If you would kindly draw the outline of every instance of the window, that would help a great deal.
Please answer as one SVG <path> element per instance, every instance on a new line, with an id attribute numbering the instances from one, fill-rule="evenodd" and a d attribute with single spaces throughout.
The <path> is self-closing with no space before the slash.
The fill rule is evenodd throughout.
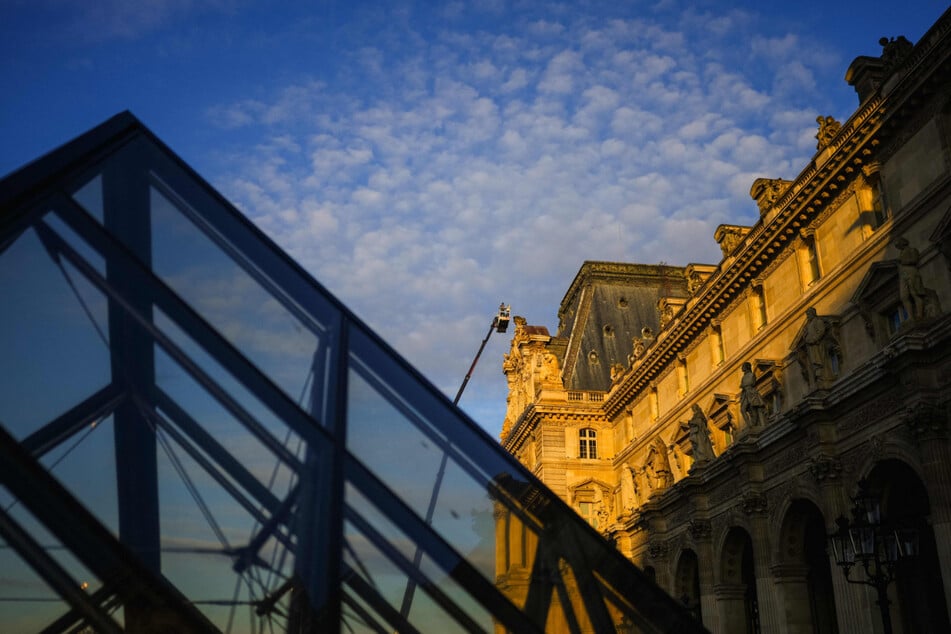
<path id="1" fill-rule="evenodd" d="M 896 333 L 904 322 L 908 319 L 908 314 L 903 304 L 898 303 L 885 312 L 887 331 L 889 338 Z"/>
<path id="2" fill-rule="evenodd" d="M 579 431 L 579 458 L 586 459 L 597 459 L 597 449 L 596 430 L 589 428 L 584 428 Z"/>
<path id="3" fill-rule="evenodd" d="M 767 323 L 766 301 L 762 285 L 753 286 L 750 298 L 751 302 L 751 314 L 753 330 L 754 334 L 763 328 Z"/>
<path id="4" fill-rule="evenodd" d="M 801 245 L 798 250 L 798 254 L 800 265 L 800 271 L 803 288 L 809 287 L 821 278 L 821 271 L 817 247 L 814 234 L 803 235 Z"/>
<path id="5" fill-rule="evenodd" d="M 864 187 L 858 187 L 857 191 L 860 213 L 864 222 L 866 237 L 887 221 L 888 215 L 887 204 L 885 199 L 880 171 L 880 164 L 872 163 L 862 167 L 864 178 Z"/>
<path id="6" fill-rule="evenodd" d="M 594 504 L 590 502 L 579 502 L 579 513 L 585 521 L 589 523 L 594 528 L 598 529 L 598 518 L 597 514 L 594 510 Z"/>
<path id="7" fill-rule="evenodd" d="M 680 396 L 683 396 L 687 394 L 689 390 L 689 381 L 687 363 L 685 356 L 678 359 L 677 370 L 678 384 Z"/>
<path id="8" fill-rule="evenodd" d="M 725 351 L 722 334 L 721 326 L 718 324 L 711 326 L 710 333 L 710 337 L 713 365 L 716 366 L 720 365 L 725 359 Z"/>

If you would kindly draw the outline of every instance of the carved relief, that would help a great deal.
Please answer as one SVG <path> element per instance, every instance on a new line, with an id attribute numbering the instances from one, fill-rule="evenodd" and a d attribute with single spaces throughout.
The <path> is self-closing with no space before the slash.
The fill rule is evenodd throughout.
<path id="1" fill-rule="evenodd" d="M 698 541 L 710 539 L 712 532 L 712 526 L 710 520 L 696 519 L 692 519 L 688 521 L 688 532 L 692 539 Z"/>
<path id="2" fill-rule="evenodd" d="M 741 511 L 746 515 L 761 514 L 766 513 L 768 507 L 767 498 L 762 493 L 750 491 L 743 494 L 742 498 L 738 506 Z"/>
<path id="3" fill-rule="evenodd" d="M 648 555 L 650 559 L 654 560 L 666 558 L 669 550 L 669 547 L 666 541 L 658 540 L 651 540 L 648 544 Z"/>
<path id="4" fill-rule="evenodd" d="M 948 419 L 947 414 L 934 404 L 925 402 L 920 402 L 902 411 L 902 421 L 911 432 L 915 440 L 919 444 L 948 437 Z"/>
<path id="5" fill-rule="evenodd" d="M 838 430 L 843 433 L 852 431 L 861 427 L 866 427 L 881 418 L 888 415 L 900 406 L 900 400 L 894 396 L 889 394 L 880 398 L 865 406 L 847 418 L 839 422 L 837 426 Z"/>
<path id="6" fill-rule="evenodd" d="M 841 460 L 837 457 L 824 454 L 820 454 L 810 459 L 809 470 L 817 484 L 826 484 L 838 480 L 841 475 L 843 468 Z"/>

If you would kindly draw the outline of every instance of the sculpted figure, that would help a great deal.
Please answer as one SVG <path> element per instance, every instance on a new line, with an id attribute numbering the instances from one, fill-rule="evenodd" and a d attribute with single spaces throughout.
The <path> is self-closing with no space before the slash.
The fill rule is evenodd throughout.
<path id="1" fill-rule="evenodd" d="M 913 48 L 913 44 L 904 36 L 899 36 L 890 38 L 884 37 L 880 38 L 879 43 L 883 48 L 881 58 L 884 63 L 884 70 L 887 72 L 892 72 L 905 60 Z"/>
<path id="2" fill-rule="evenodd" d="M 806 310 L 806 321 L 803 328 L 800 342 L 796 351 L 803 377 L 813 388 L 825 382 L 832 380 L 838 376 L 841 359 L 841 347 L 838 341 L 832 322 L 828 319 L 817 315 L 815 308 L 811 307 Z"/>
<path id="3" fill-rule="evenodd" d="M 543 359 L 543 365 L 541 375 L 542 381 L 546 383 L 555 383 L 560 385 L 562 381 L 559 365 L 557 358 L 553 353 L 545 352 Z"/>
<path id="4" fill-rule="evenodd" d="M 714 450 L 709 435 L 709 431 L 706 417 L 701 408 L 698 404 L 692 405 L 693 415 L 687 424 L 688 428 L 688 435 L 691 445 L 694 464 L 706 462 L 715 458 Z"/>
<path id="5" fill-rule="evenodd" d="M 831 116 L 818 116 L 816 120 L 819 125 L 818 131 L 816 135 L 817 141 L 817 149 L 821 149 L 829 145 L 841 129 L 841 123 L 836 120 Z"/>
<path id="6" fill-rule="evenodd" d="M 741 367 L 742 371 L 740 405 L 741 410 L 746 426 L 752 428 L 757 428 L 765 425 L 765 404 L 756 387 L 756 379 L 749 362 L 744 362 Z"/>
<path id="7" fill-rule="evenodd" d="M 621 485 L 621 515 L 628 514 L 637 504 L 636 487 L 633 470 L 628 464 L 622 465 L 620 477 Z"/>
<path id="8" fill-rule="evenodd" d="M 902 237 L 895 241 L 895 245 L 899 250 L 899 269 L 900 299 L 909 317 L 915 319 L 920 319 L 927 316 L 931 316 L 930 295 L 929 289 L 925 288 L 918 266 L 920 256 L 918 250 L 910 245 L 907 239 Z"/>
<path id="9" fill-rule="evenodd" d="M 610 370 L 610 376 L 612 384 L 619 380 L 624 373 L 625 368 L 622 364 L 618 363 L 612 363 Z"/>
<path id="10" fill-rule="evenodd" d="M 667 450 L 662 441 L 657 438 L 651 446 L 645 463 L 645 467 L 649 484 L 652 490 L 661 490 L 670 486 L 673 482 L 673 478 L 669 461 Z"/>
<path id="11" fill-rule="evenodd" d="M 823 319 L 819 318 L 814 307 L 809 307 L 806 312 L 806 320 L 804 340 L 807 362 L 809 366 L 808 372 L 810 381 L 822 377 L 826 361 L 826 355 L 824 343 L 828 330 L 828 326 Z"/>

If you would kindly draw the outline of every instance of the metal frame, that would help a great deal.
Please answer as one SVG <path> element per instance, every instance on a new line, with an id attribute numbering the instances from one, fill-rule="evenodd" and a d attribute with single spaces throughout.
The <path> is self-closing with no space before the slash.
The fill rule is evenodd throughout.
<path id="1" fill-rule="evenodd" d="M 157 471 L 158 441 L 175 443 L 255 525 L 246 543 L 220 551 L 238 577 L 274 570 L 261 553 L 269 542 L 293 557 L 293 574 L 253 603 L 262 616 L 285 609 L 287 631 L 339 631 L 345 619 L 357 619 L 374 632 L 419 631 L 411 616 L 388 602 L 345 535 L 345 522 L 467 632 L 496 627 L 522 632 L 543 631 L 557 591 L 569 629 L 579 630 L 581 608 L 596 631 L 611 631 L 617 611 L 646 631 L 703 631 L 683 608 L 657 588 L 459 410 L 128 113 L 124 113 L 0 182 L 0 267 L 6 248 L 31 231 L 68 279 L 67 262 L 108 304 L 108 342 L 112 374 L 110 383 L 18 441 L 0 425 L 0 482 L 103 583 L 93 592 L 78 591 L 69 573 L 6 512 L 0 514 L 0 534 L 70 607 L 48 627 L 48 631 L 72 631 L 85 622 L 105 632 L 120 628 L 110 614 L 122 605 L 127 629 L 143 630 L 158 617 L 184 631 L 217 631 L 196 602 L 162 576 L 162 544 Z M 492 500 L 520 519 L 538 538 L 537 573 L 526 604 L 519 607 L 455 547 L 424 517 L 358 458 L 359 438 L 350 438 L 351 372 L 360 378 Z M 316 339 L 306 404 L 299 403 L 152 269 L 150 191 L 157 191 L 180 214 Z M 113 419 L 119 523 L 118 536 L 109 531 L 38 462 L 42 456 L 109 415 Z M 247 434 L 292 474 L 284 494 L 272 491 L 189 410 L 189 405 L 156 384 L 156 349 L 160 351 Z M 405 556 L 374 522 L 347 502 L 347 484 L 371 502 L 376 511 L 413 541 L 417 560 Z M 491 627 L 480 622 L 419 568 L 423 554 L 495 621 Z M 76 202 L 70 194 L 96 174 L 101 178 L 103 210 L 101 222 Z M 280 426 L 303 443 L 303 454 L 289 449 L 246 403 L 249 398 L 271 413 Z M 185 337 L 245 392 L 237 397 L 175 337 Z M 581 602 L 571 603 L 565 583 L 553 581 L 561 564 L 569 566 Z M 181 333 L 171 335 L 155 318 L 159 313 Z M 86 260 L 87 251 L 101 256 L 105 270 Z M 347 550 L 356 566 L 343 560 Z M 60 220 L 72 235 L 61 233 Z"/>

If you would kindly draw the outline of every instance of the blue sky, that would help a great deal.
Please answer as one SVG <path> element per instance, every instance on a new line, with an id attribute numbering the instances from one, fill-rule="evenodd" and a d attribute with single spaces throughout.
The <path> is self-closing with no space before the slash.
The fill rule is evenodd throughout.
<path id="1" fill-rule="evenodd" d="M 747 192 L 757 176 L 794 178 L 815 153 L 816 115 L 847 119 L 859 102 L 842 77 L 854 56 L 880 54 L 879 37 L 903 34 L 915 42 L 947 7 L 941 2 L 637 2 L 318 2 L 267 3 L 248 0 L 85 0 L 0 0 L 0 174 L 6 173 L 122 110 L 129 109 L 450 396 L 455 393 L 500 300 L 512 304 L 513 312 L 554 331 L 561 297 L 583 260 L 685 263 L 717 261 L 713 230 L 720 223 L 753 224 L 757 210 Z M 499 431 L 506 404 L 501 359 L 509 336 L 494 335 L 460 405 L 494 435 Z"/>

